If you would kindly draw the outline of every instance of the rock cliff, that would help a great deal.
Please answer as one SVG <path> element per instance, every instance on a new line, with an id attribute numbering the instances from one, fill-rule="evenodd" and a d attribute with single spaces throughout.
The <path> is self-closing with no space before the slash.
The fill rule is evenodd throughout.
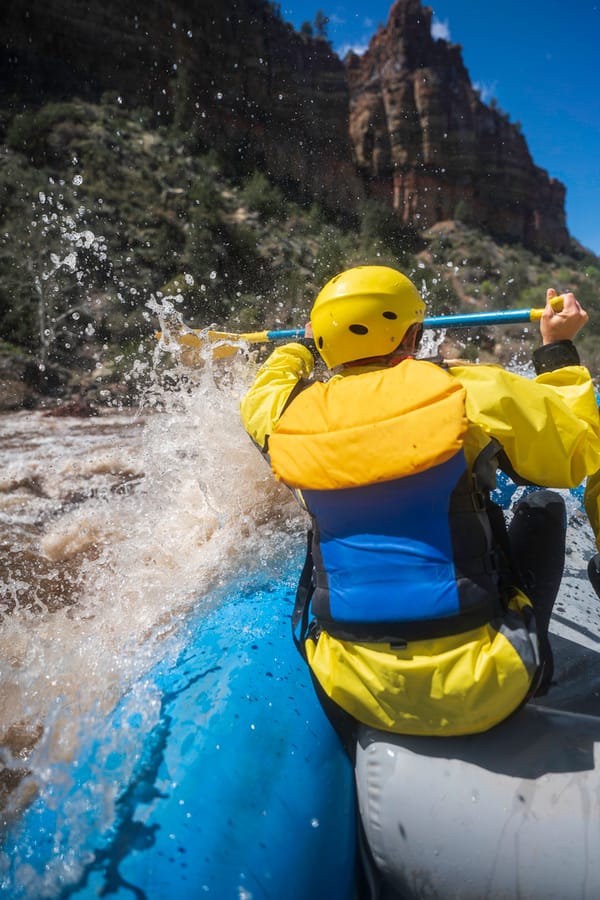
<path id="1" fill-rule="evenodd" d="M 0 17 L 0 104 L 37 105 L 42 99 L 95 98 L 112 91 L 116 101 L 128 107 L 147 106 L 159 122 L 173 121 L 189 134 L 192 144 L 224 152 L 237 169 L 262 169 L 299 199 L 321 198 L 326 204 L 352 209 L 361 190 L 353 163 L 348 130 L 349 100 L 344 66 L 326 41 L 300 35 L 282 19 L 274 5 L 263 0 L 203 0 L 194 4 L 181 0 L 101 0 L 29 0 L 4 0 Z"/>
<path id="2" fill-rule="evenodd" d="M 357 167 L 369 193 L 391 201 L 403 220 L 426 228 L 439 221 L 462 217 L 495 235 L 519 241 L 525 245 L 563 249 L 570 243 L 564 213 L 565 187 L 534 164 L 521 131 L 503 112 L 482 102 L 463 63 L 460 46 L 431 37 L 431 9 L 421 7 L 420 0 L 398 0 L 391 9 L 387 25 L 379 29 L 363 57 L 352 56 L 346 61 L 350 94 L 350 130 Z"/>
<path id="3" fill-rule="evenodd" d="M 172 121 L 187 134 L 192 148 L 216 148 L 238 168 L 261 169 L 298 199 L 318 198 L 326 205 L 352 212 L 366 193 L 392 205 L 403 222 L 425 228 L 438 221 L 460 217 L 496 235 L 517 240 L 529 246 L 559 250 L 569 245 L 564 209 L 565 188 L 533 163 L 523 135 L 504 113 L 483 103 L 471 84 L 459 46 L 431 38 L 431 11 L 416 0 L 396 0 L 387 24 L 376 33 L 366 54 L 341 62 L 326 41 L 299 34 L 280 16 L 278 5 L 260 0 L 151 0 L 101 0 L 5 0 L 0 13 L 0 105 L 15 110 L 47 99 L 96 98 L 111 91 L 117 104 L 150 109 L 156 123 Z"/>

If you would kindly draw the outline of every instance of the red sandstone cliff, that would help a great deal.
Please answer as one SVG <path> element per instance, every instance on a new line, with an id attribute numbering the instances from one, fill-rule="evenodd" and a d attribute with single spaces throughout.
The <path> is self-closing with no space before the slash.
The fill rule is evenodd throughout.
<path id="1" fill-rule="evenodd" d="M 379 29 L 363 57 L 351 56 L 347 62 L 350 97 L 350 129 L 356 163 L 369 194 L 391 201 L 404 222 L 426 227 L 460 213 L 491 233 L 530 245 L 560 249 L 569 246 L 564 210 L 565 188 L 532 162 L 524 137 L 502 112 L 484 104 L 473 87 L 462 59 L 460 46 L 431 38 L 431 9 L 421 7 L 420 0 L 398 0 L 391 9 L 387 26 Z"/>

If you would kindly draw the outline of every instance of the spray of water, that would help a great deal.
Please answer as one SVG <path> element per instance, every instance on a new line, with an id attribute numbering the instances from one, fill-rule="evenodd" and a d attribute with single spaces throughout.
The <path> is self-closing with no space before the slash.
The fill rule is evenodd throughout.
<path id="1" fill-rule="evenodd" d="M 241 426 L 238 401 L 257 367 L 252 358 L 239 356 L 223 363 L 207 358 L 205 365 L 189 371 L 157 348 L 155 359 L 141 361 L 147 387 L 137 412 L 104 415 L 84 420 L 47 417 L 35 412 L 4 417 L 0 439 L 1 464 L 0 507 L 8 557 L 2 569 L 5 581 L 0 610 L 0 757 L 6 821 L 28 801 L 39 787 L 60 776 L 60 765 L 76 757 L 87 730 L 108 714 L 150 666 L 185 641 L 185 620 L 191 610 L 211 609 L 222 585 L 239 581 L 258 568 L 270 569 L 276 555 L 294 552 L 304 526 L 303 517 L 288 491 L 277 484 Z M 153 311 L 165 316 L 171 309 L 167 300 Z"/>

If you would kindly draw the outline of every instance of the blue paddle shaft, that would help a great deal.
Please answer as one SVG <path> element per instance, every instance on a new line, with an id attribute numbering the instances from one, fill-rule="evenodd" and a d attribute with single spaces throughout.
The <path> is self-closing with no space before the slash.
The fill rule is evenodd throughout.
<path id="1" fill-rule="evenodd" d="M 424 328 L 445 328 L 468 327 L 503 324 L 527 323 L 531 321 L 531 309 L 512 310 L 426 317 L 423 322 Z M 267 337 L 268 341 L 302 339 L 306 336 L 304 329 L 293 329 L 291 330 L 267 331 Z"/>
<path id="2" fill-rule="evenodd" d="M 531 309 L 511 310 L 439 316 L 425 317 L 423 324 L 425 328 L 471 327 L 481 325 L 513 324 L 518 323 L 527 323 L 531 321 Z"/>

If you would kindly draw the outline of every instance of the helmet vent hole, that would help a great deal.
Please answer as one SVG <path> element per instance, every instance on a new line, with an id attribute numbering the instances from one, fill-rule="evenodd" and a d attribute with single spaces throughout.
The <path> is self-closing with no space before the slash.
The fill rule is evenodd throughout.
<path id="1" fill-rule="evenodd" d="M 392 311 L 384 311 L 382 314 L 384 318 L 388 319 L 393 320 L 397 319 L 398 317 L 396 313 Z"/>
<path id="2" fill-rule="evenodd" d="M 318 340 L 318 347 L 319 349 L 323 349 L 324 343 L 324 341 L 322 337 L 319 337 Z"/>
<path id="3" fill-rule="evenodd" d="M 365 335 L 368 333 L 368 329 L 366 326 L 359 324 L 353 324 L 349 326 L 349 331 L 357 335 Z"/>

